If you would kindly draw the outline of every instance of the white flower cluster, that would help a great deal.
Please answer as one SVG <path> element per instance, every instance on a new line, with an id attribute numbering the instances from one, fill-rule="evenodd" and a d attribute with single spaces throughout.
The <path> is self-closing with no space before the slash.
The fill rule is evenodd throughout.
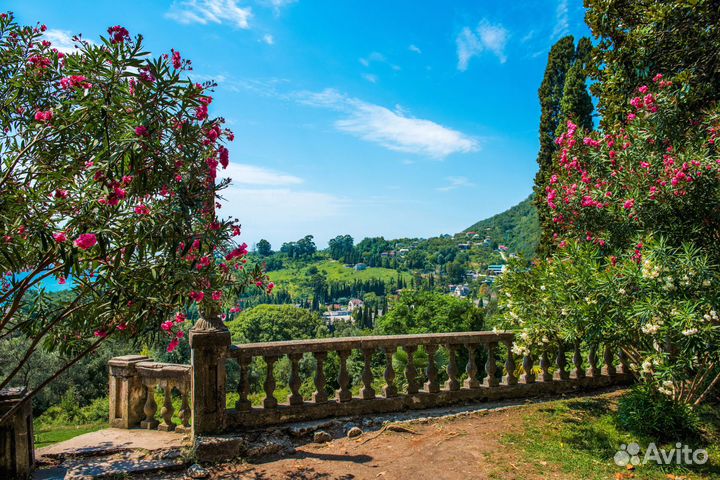
<path id="1" fill-rule="evenodd" d="M 662 272 L 662 267 L 653 264 L 649 258 L 646 258 L 643 262 L 642 270 L 642 274 L 644 278 L 654 279 L 658 277 Z"/>
<path id="2" fill-rule="evenodd" d="M 663 394 L 667 396 L 673 396 L 674 394 L 674 386 L 673 382 L 669 380 L 665 380 L 665 382 L 664 380 L 659 388 L 658 386 L 658 391 Z"/>
<path id="3" fill-rule="evenodd" d="M 711 310 L 711 311 L 703 316 L 703 319 L 707 321 L 708 322 L 713 321 L 717 322 L 719 318 L 717 313 L 715 310 Z"/>
<path id="4" fill-rule="evenodd" d="M 653 317 L 650 322 L 647 323 L 642 326 L 641 329 L 643 333 L 652 335 L 657 334 L 664 322 L 658 317 Z"/>
<path id="5" fill-rule="evenodd" d="M 685 336 L 690 336 L 695 335 L 700 332 L 699 331 L 697 328 L 692 328 L 684 330 L 683 329 L 682 334 Z"/>
<path id="6" fill-rule="evenodd" d="M 664 278 L 664 282 L 663 289 L 667 291 L 672 291 L 676 289 L 676 287 L 674 283 L 674 280 L 672 276 L 667 276 L 665 277 Z"/>
<path id="7" fill-rule="evenodd" d="M 513 343 L 512 349 L 511 349 L 514 355 L 519 356 L 524 356 L 528 354 L 529 354 L 529 350 L 527 347 L 520 345 L 516 343 Z"/>

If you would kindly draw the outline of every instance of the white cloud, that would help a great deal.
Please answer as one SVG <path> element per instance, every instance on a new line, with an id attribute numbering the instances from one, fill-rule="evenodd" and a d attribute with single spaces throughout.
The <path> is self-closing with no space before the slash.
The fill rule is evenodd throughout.
<path id="1" fill-rule="evenodd" d="M 345 117 L 335 122 L 335 127 L 339 130 L 353 135 L 366 141 L 372 142 L 394 151 L 428 156 L 434 158 L 442 158 L 455 153 L 467 153 L 480 149 L 477 140 L 462 133 L 429 120 L 414 118 L 397 107 L 394 111 L 382 106 L 365 102 L 359 99 L 346 96 L 333 89 L 327 89 L 321 92 L 299 92 L 293 97 L 301 103 L 313 106 L 332 109 L 343 113 Z"/>
<path id="2" fill-rule="evenodd" d="M 415 53 L 420 54 L 422 53 L 422 50 L 420 48 L 413 44 L 410 44 L 408 48 L 409 50 Z"/>
<path id="3" fill-rule="evenodd" d="M 238 6 L 238 0 L 183 0 L 174 2 L 171 6 L 169 11 L 165 15 L 169 18 L 183 24 L 199 23 L 205 25 L 210 23 L 221 24 L 228 23 L 238 28 L 245 29 L 249 29 L 249 19 L 252 15 L 252 11 L 250 7 L 242 7 Z"/>
<path id="4" fill-rule="evenodd" d="M 261 167 L 245 164 L 230 163 L 227 170 L 222 171 L 224 177 L 230 177 L 234 185 L 252 185 L 275 186 L 295 185 L 303 183 L 303 179 L 289 174 L 275 171 Z"/>
<path id="5" fill-rule="evenodd" d="M 565 35 L 569 32 L 569 9 L 568 0 L 560 0 L 557 6 L 556 11 L 556 20 L 554 30 L 552 34 L 553 38 L 558 38 Z"/>
<path id="6" fill-rule="evenodd" d="M 474 31 L 468 27 L 464 27 L 460 32 L 456 38 L 456 42 L 458 61 L 457 68 L 461 71 L 466 71 L 471 58 L 479 55 L 486 50 L 492 53 L 504 64 L 507 60 L 505 53 L 505 49 L 509 35 L 507 29 L 500 25 L 494 25 L 483 19 L 478 25 Z"/>
<path id="7" fill-rule="evenodd" d="M 59 51 L 65 53 L 72 53 L 79 51 L 74 47 L 75 43 L 72 39 L 74 35 L 72 32 L 66 30 L 54 29 L 49 29 L 43 34 L 46 39 L 52 43 L 52 47 L 56 48 Z M 85 40 L 92 44 L 95 42 Z"/>
<path id="8" fill-rule="evenodd" d="M 369 82 L 374 84 L 377 83 L 378 79 L 378 76 L 373 74 L 362 74 L 363 78 Z"/>
<path id="9" fill-rule="evenodd" d="M 262 41 L 265 43 L 269 45 L 273 45 L 274 43 L 274 39 L 273 35 L 269 34 L 265 34 L 264 36 L 263 34 Z"/>
<path id="10" fill-rule="evenodd" d="M 469 181 L 467 177 L 461 176 L 456 177 L 446 177 L 448 184 L 444 186 L 435 188 L 436 190 L 441 192 L 445 192 L 461 188 L 472 187 L 476 185 Z"/>

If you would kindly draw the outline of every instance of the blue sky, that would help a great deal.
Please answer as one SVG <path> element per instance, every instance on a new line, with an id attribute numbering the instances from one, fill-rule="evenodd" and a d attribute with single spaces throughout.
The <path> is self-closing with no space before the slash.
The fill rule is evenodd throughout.
<path id="1" fill-rule="evenodd" d="M 143 33 L 148 48 L 156 55 L 174 48 L 193 61 L 192 79 L 219 81 L 210 115 L 223 116 L 237 136 L 230 148 L 234 186 L 225 192 L 227 201 L 222 212 L 240 218 L 248 244 L 266 237 L 276 249 L 283 243 L 312 233 L 320 247 L 335 235 L 349 233 L 357 240 L 378 234 L 390 238 L 453 233 L 521 201 L 530 193 L 537 163 L 539 107 L 537 95 L 550 45 L 564 34 L 588 35 L 581 0 L 507 1 L 425 1 L 359 2 L 328 0 L 194 0 L 129 2 L 97 0 L 93 1 L 11 0 L 2 3 L 24 23 L 44 22 L 55 45 L 63 46 L 75 32 L 93 40 L 111 25 L 124 25 L 132 34 Z"/>

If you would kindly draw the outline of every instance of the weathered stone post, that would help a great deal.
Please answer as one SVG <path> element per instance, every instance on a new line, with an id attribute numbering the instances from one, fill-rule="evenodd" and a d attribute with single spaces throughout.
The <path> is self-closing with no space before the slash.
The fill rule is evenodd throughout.
<path id="1" fill-rule="evenodd" d="M 0 478 L 16 478 L 20 479 L 29 478 L 34 464 L 33 423 L 31 403 L 28 401 L 11 417 L 8 422 L 0 426 Z M 23 399 L 27 390 L 23 387 L 0 389 L 0 417 Z"/>
<path id="2" fill-rule="evenodd" d="M 216 312 L 201 312 L 201 317 L 190 331 L 189 338 L 189 343 L 191 347 L 192 379 L 192 425 L 193 437 L 200 434 L 217 433 L 224 429 L 224 422 L 226 402 L 225 386 L 226 378 L 225 361 L 228 349 L 231 344 L 231 334 Z"/>
<path id="3" fill-rule="evenodd" d="M 137 363 L 150 361 L 149 357 L 137 355 L 127 355 L 110 359 L 108 363 L 109 367 L 109 422 L 111 427 L 127 429 L 139 424 L 143 417 L 143 406 L 145 402 L 145 389 L 136 368 Z"/>

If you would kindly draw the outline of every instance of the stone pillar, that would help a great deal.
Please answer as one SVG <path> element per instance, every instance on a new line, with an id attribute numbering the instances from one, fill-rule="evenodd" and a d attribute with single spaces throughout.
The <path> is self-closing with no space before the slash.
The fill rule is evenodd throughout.
<path id="1" fill-rule="evenodd" d="M 135 365 L 140 362 L 150 361 L 149 357 L 137 355 L 127 355 L 110 359 L 108 363 L 109 367 L 109 422 L 111 427 L 128 429 L 139 424 L 143 417 L 143 406 L 145 402 L 145 390 Z"/>
<path id="2" fill-rule="evenodd" d="M 34 464 L 33 422 L 31 402 L 27 401 L 5 424 L 0 425 L 0 478 L 16 478 L 20 479 L 29 478 Z M 26 389 L 22 387 L 0 389 L 0 417 L 19 403 L 26 394 Z"/>
<path id="3" fill-rule="evenodd" d="M 231 344 L 231 336 L 229 331 L 217 314 L 205 313 L 197 322 L 190 332 L 189 341 L 191 347 L 192 379 L 191 385 L 192 397 L 192 425 L 193 437 L 198 435 L 221 432 L 224 428 L 224 422 L 226 403 L 226 394 L 225 390 L 226 378 L 225 361 L 228 349 Z"/>

